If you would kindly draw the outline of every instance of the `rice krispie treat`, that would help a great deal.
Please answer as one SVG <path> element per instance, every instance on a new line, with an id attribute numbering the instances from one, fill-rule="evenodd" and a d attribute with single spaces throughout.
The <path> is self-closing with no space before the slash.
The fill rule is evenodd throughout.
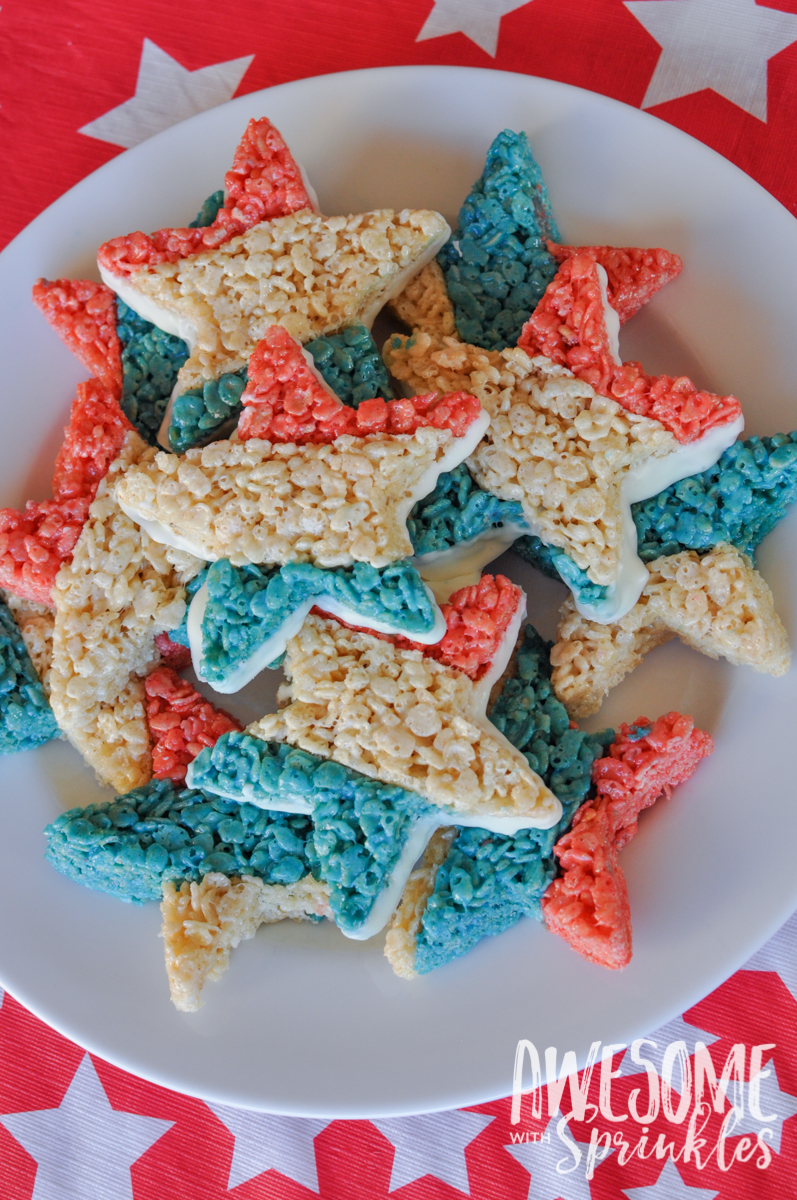
<path id="1" fill-rule="evenodd" d="M 212 872 L 197 883 L 184 881 L 178 889 L 173 882 L 164 882 L 161 909 L 163 916 L 162 936 L 165 944 L 167 977 L 172 1001 L 177 1009 L 184 1012 L 196 1012 L 203 1003 L 202 992 L 206 982 L 218 980 L 228 968 L 230 952 L 243 940 L 253 937 L 260 926 L 288 919 L 297 920 L 318 919 L 329 914 L 326 887 L 309 876 L 289 885 L 269 885 L 253 875 L 230 879 L 222 873 Z"/>
<path id="2" fill-rule="evenodd" d="M 577 247 L 562 245 L 549 241 L 546 246 L 559 265 L 580 255 L 588 255 L 605 271 L 607 300 L 617 315 L 621 325 L 637 313 L 661 288 L 679 275 L 683 265 L 679 256 L 661 248 L 625 248 L 609 246 L 585 246 Z"/>
<path id="3" fill-rule="evenodd" d="M 45 696 L 49 698 L 50 690 L 50 671 L 52 664 L 52 646 L 55 616 L 53 610 L 48 606 L 16 596 L 14 593 L 0 591 L 0 599 L 5 602 L 22 637 L 25 647 L 44 690 Z"/>
<path id="4" fill-rule="evenodd" d="M 38 502 L 29 501 L 23 512 L 8 508 L 0 510 L 0 586 L 28 600 L 52 606 L 52 589 L 57 572 L 72 553 L 101 480 L 118 454 L 131 426 L 120 410 L 114 395 L 97 379 L 78 385 L 63 443 L 56 459 L 53 480 L 53 500 Z"/>
<path id="5" fill-rule="evenodd" d="M 0 598 L 0 754 L 6 754 L 35 747 L 59 736 L 58 728 L 41 682 L 20 631 L 7 604 Z"/>
<path id="6" fill-rule="evenodd" d="M 310 563 L 289 563 L 282 567 L 234 566 L 225 558 L 211 565 L 191 601 L 185 631 L 197 675 L 223 694 L 238 691 L 268 666 L 280 663 L 289 638 L 300 629 L 305 617 L 316 606 L 346 622 L 384 633 L 404 634 L 423 642 L 438 642 L 445 631 L 445 619 L 415 569 L 406 560 L 377 570 L 363 562 L 352 567 L 326 571 Z"/>
<path id="7" fill-rule="evenodd" d="M 156 539 L 211 561 L 228 557 L 233 564 L 311 562 L 323 567 L 351 566 L 358 560 L 379 568 L 412 553 L 405 521 L 417 499 L 432 489 L 440 473 L 458 465 L 477 445 L 490 420 L 471 395 L 418 396 L 411 402 L 373 400 L 350 410 L 365 436 L 344 435 L 329 445 L 274 443 L 257 438 L 216 442 L 202 449 L 189 450 L 183 458 L 162 453 L 127 471 L 116 490 L 121 508 Z M 392 432 L 369 432 L 384 427 Z"/>
<path id="8" fill-rule="evenodd" d="M 686 377 L 648 376 L 638 363 L 620 361 L 617 339 L 620 318 L 607 297 L 607 273 L 590 251 L 565 259 L 541 300 L 524 326 L 517 345 L 531 355 L 542 354 L 587 382 L 600 394 L 618 402 L 631 412 L 655 418 L 682 443 L 690 443 L 723 426 L 734 427 L 733 441 L 740 430 L 741 405 L 734 396 L 719 396 L 698 388 Z"/>
<path id="9" fill-rule="evenodd" d="M 171 668 L 160 665 L 146 677 L 145 686 L 147 723 L 152 739 L 152 761 L 153 777 L 157 779 L 168 778 L 177 783 L 184 782 L 188 765 L 205 748 L 212 745 L 225 733 L 243 728 L 230 714 L 216 708 Z"/>
<path id="10" fill-rule="evenodd" d="M 792 656 L 785 631 L 775 611 L 771 591 L 747 557 L 727 543 L 719 543 L 708 555 L 687 551 L 653 560 L 648 566 L 648 581 L 636 606 L 617 623 L 606 625 L 585 619 L 575 609 L 570 598 L 565 603 L 551 656 L 555 691 L 573 717 L 585 717 L 597 711 L 605 695 L 639 664 L 646 653 L 674 637 L 713 658 L 722 657 L 735 664 L 778 676 L 788 671 Z"/>
<path id="11" fill-rule="evenodd" d="M 52 593 L 56 611 L 50 681 L 51 703 L 60 728 L 104 781 L 122 792 L 147 781 L 151 774 L 150 739 L 145 716 L 143 679 L 158 661 L 155 635 L 179 626 L 185 613 L 184 582 L 199 570 L 199 563 L 189 555 L 157 544 L 121 511 L 113 496 L 117 482 L 133 463 L 147 463 L 155 453 L 132 431 L 99 487 L 71 559 L 59 570 Z"/>
<path id="12" fill-rule="evenodd" d="M 627 965 L 632 956 L 632 933 L 627 889 L 617 853 L 636 833 L 638 813 L 662 796 L 670 797 L 672 788 L 688 779 L 702 759 L 714 751 L 710 735 L 694 728 L 691 718 L 672 712 L 652 723 L 643 717 L 630 726 L 624 725 L 608 756 L 597 761 L 593 769 L 598 795 L 577 811 L 572 828 L 553 847 L 562 872 L 542 898 L 543 915 L 547 928 L 560 936 L 589 961 L 614 969 Z"/>
<path id="13" fill-rule="evenodd" d="M 616 620 L 633 606 L 646 582 L 645 567 L 634 552 L 632 503 L 693 472 L 695 463 L 709 467 L 736 436 L 736 425 L 724 425 L 686 449 L 656 420 L 635 414 L 597 394 L 587 383 L 543 357 L 529 358 L 523 350 L 486 351 L 451 339 L 435 340 L 422 332 L 409 339 L 393 336 L 383 351 L 391 373 L 409 389 L 462 387 L 478 398 L 492 419 L 487 435 L 468 461 L 468 469 L 480 487 L 502 500 L 520 502 L 529 531 L 550 547 L 563 551 L 576 567 L 567 581 L 577 588 L 576 602 L 584 615 L 600 621 Z M 583 584 L 578 572 L 584 572 L 588 583 L 607 590 L 599 594 Z"/>
<path id="14" fill-rule="evenodd" d="M 594 736 L 577 730 L 553 692 L 550 680 L 549 644 L 543 641 L 530 624 L 526 626 L 510 673 L 490 710 L 490 719 L 527 760 L 562 803 L 562 818 L 549 830 L 522 830 L 510 838 L 485 829 L 453 827 L 437 833 L 428 845 L 423 860 L 410 878 L 386 939 L 385 952 L 397 974 L 407 978 L 433 969 L 469 951 L 482 937 L 499 933 L 525 916 L 541 918 L 540 898 L 556 872 L 552 846 L 566 829 L 590 788 L 592 763 L 614 737 L 612 730 Z"/>

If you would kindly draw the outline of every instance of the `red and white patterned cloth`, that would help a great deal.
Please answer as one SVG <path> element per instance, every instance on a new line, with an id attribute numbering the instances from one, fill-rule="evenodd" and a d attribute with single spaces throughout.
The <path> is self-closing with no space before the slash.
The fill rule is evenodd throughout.
<path id="1" fill-rule="evenodd" d="M 69 187 L 116 154 L 174 122 L 240 94 L 293 79 L 354 68 L 422 63 L 488 66 L 562 80 L 649 110 L 727 156 L 797 214 L 797 0 L 530 0 L 309 0 L 285 4 L 245 0 L 168 5 L 161 0 L 7 0 L 0 11 L 0 127 L 3 143 L 0 183 L 0 246 Z M 395 1195 L 402 1200 L 624 1200 L 786 1200 L 797 1193 L 797 920 L 793 918 L 776 937 L 715 992 L 656 1034 L 647 1055 L 661 1075 L 666 1045 L 685 1041 L 693 1070 L 695 1042 L 705 1043 L 718 1076 L 733 1044 L 766 1045 L 756 1086 L 743 1074 L 744 1112 L 718 1155 L 715 1146 L 722 1117 L 714 1113 L 703 1132 L 704 1148 L 687 1154 L 688 1124 L 653 1117 L 641 1147 L 642 1124 L 613 1122 L 600 1110 L 591 1122 L 571 1122 L 569 1150 L 545 1108 L 537 1119 L 526 1097 L 519 1125 L 511 1125 L 509 1098 L 464 1111 L 387 1121 L 325 1121 L 282 1118 L 213 1106 L 141 1081 L 89 1055 L 42 1024 L 6 994 L 0 1009 L 0 1197 L 9 1200 L 210 1200 L 232 1195 L 240 1200 L 372 1200 Z M 621 1050 L 613 1057 L 612 1110 L 622 1116 L 635 1087 L 646 1104 L 647 1076 Z M 599 1070 L 590 1084 L 589 1101 L 599 1102 Z M 590 1173 L 587 1146 L 592 1136 L 599 1148 Z"/>

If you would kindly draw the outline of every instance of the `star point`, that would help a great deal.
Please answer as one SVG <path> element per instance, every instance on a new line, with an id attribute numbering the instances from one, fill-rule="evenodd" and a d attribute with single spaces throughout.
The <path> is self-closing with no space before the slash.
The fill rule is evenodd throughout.
<path id="1" fill-rule="evenodd" d="M 373 1123 L 394 1148 L 394 1153 L 389 1190 L 390 1194 L 428 1175 L 468 1195 L 470 1191 L 465 1150 L 496 1118 L 470 1112 L 457 1110 L 401 1119 L 374 1120 Z"/>
<path id="2" fill-rule="evenodd" d="M 767 66 L 769 59 L 797 41 L 797 16 L 758 4 L 753 0 L 627 0 L 626 7 L 663 49 L 640 106 L 645 109 L 706 89 L 714 91 L 762 122 L 767 122 Z"/>
<path id="3" fill-rule="evenodd" d="M 314 1140 L 331 1122 L 319 1119 L 287 1117 L 245 1110 L 217 1104 L 208 1104 L 209 1109 L 234 1137 L 234 1148 L 227 1186 L 228 1192 L 270 1170 L 275 1170 L 285 1177 L 317 1193 L 319 1187 L 315 1155 Z"/>
<path id="4" fill-rule="evenodd" d="M 130 1169 L 172 1126 L 173 1122 L 116 1110 L 111 1105 L 90 1056 L 85 1054 L 59 1106 L 55 1108 L 1 1115 L 0 1122 L 38 1164 L 31 1200 L 134 1200 Z"/>
<path id="5" fill-rule="evenodd" d="M 492 57 L 496 57 L 500 25 L 502 17 L 529 4 L 529 0 L 463 0 L 436 0 L 432 10 L 416 38 L 416 42 L 437 38 L 460 32 Z"/>
<path id="6" fill-rule="evenodd" d="M 149 39 L 144 38 L 134 96 L 79 129 L 79 133 L 129 149 L 157 133 L 187 118 L 231 99 L 254 58 L 250 55 L 190 71 Z"/>

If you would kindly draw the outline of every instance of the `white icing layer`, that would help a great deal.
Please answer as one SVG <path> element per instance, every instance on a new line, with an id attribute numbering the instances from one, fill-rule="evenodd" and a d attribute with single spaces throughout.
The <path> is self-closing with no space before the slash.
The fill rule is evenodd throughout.
<path id="1" fill-rule="evenodd" d="M 377 896 L 369 915 L 359 928 L 350 931 L 340 930 L 352 940 L 367 940 L 382 930 L 392 916 L 399 903 L 408 879 L 417 861 L 423 853 L 432 835 L 440 823 L 435 816 L 420 818 L 411 829 L 404 847 L 385 885 Z"/>
<path id="2" fill-rule="evenodd" d="M 729 446 L 735 442 L 744 429 L 744 417 L 740 415 L 736 420 L 713 428 L 701 438 L 693 442 L 682 444 L 668 455 L 649 459 L 626 474 L 621 491 L 623 510 L 623 537 L 617 581 L 609 590 L 605 600 L 595 605 L 582 602 L 574 594 L 574 600 L 579 613 L 586 618 L 604 624 L 617 622 L 634 607 L 649 577 L 648 570 L 637 554 L 637 534 L 631 511 L 631 505 L 656 495 L 676 482 L 709 469 Z"/>
<path id="3" fill-rule="evenodd" d="M 622 361 L 620 357 L 619 344 L 620 320 L 619 315 L 609 302 L 608 295 L 608 277 L 605 269 L 601 264 L 596 264 L 596 271 L 599 284 L 609 351 L 618 367 L 622 365 Z"/>
<path id="4" fill-rule="evenodd" d="M 455 590 L 478 583 L 484 567 L 496 559 L 514 544 L 517 538 L 529 532 L 528 524 L 508 522 L 485 530 L 474 538 L 456 544 L 447 549 L 414 556 L 411 561 L 421 576 L 431 587 L 438 601 L 442 604 Z"/>
<path id="5" fill-rule="evenodd" d="M 435 618 L 433 628 L 428 632 L 416 635 L 387 622 L 373 619 L 326 594 L 310 597 L 293 610 L 273 633 L 261 643 L 250 657 L 243 661 L 222 681 L 208 680 L 203 671 L 203 647 L 202 626 L 208 598 L 208 590 L 206 582 L 198 589 L 188 609 L 187 628 L 193 668 L 199 680 L 210 683 L 214 690 L 222 694 L 231 694 L 240 690 L 285 652 L 288 641 L 299 632 L 309 611 L 316 606 L 345 623 L 365 627 L 385 634 L 402 634 L 421 644 L 432 645 L 440 641 L 446 632 L 446 622 L 430 591 L 427 587 L 427 595 L 434 606 Z"/>
<path id="6" fill-rule="evenodd" d="M 500 680 L 506 670 L 518 640 L 519 634 L 527 613 L 527 596 L 521 588 L 519 602 L 486 673 L 474 686 L 474 708 L 485 714 L 493 686 Z"/>
<path id="7" fill-rule="evenodd" d="M 398 504 L 396 509 L 399 520 L 405 523 L 416 503 L 431 493 L 434 489 L 441 474 L 451 471 L 473 453 L 483 438 L 490 424 L 489 414 L 483 408 L 479 415 L 470 425 L 462 437 L 453 437 L 445 453 L 423 473 L 414 487 L 406 495 L 405 499 Z"/>

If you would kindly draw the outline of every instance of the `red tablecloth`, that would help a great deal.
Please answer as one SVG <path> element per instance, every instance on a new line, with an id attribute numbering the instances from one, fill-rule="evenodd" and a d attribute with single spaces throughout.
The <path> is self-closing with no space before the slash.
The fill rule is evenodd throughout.
<path id="1" fill-rule="evenodd" d="M 797 989 L 797 919 L 793 919 L 750 963 L 694 1008 L 653 1036 L 659 1048 L 643 1047 L 653 1073 L 668 1074 L 664 1048 L 682 1040 L 696 1072 L 695 1042 L 703 1042 L 718 1077 L 734 1045 L 746 1047 L 741 1088 L 727 1092 L 742 1114 L 720 1135 L 723 1116 L 712 1110 L 702 1132 L 667 1118 L 664 1101 L 677 1110 L 679 1095 L 667 1093 L 648 1127 L 624 1117 L 634 1088 L 640 1110 L 647 1105 L 648 1077 L 626 1052 L 615 1053 L 611 1101 L 560 1133 L 545 1104 L 538 1119 L 526 1097 L 519 1124 L 511 1124 L 509 1098 L 466 1111 L 387 1121 L 302 1121 L 215 1107 L 141 1081 L 90 1056 L 46 1027 L 6 994 L 0 1010 L 0 1196 L 5 1200 L 214 1200 L 218 1197 L 361 1200 L 397 1195 L 404 1200 L 523 1200 L 753 1200 L 797 1197 Z M 355 4 L 316 0 L 280 4 L 246 0 L 176 6 L 153 0 L 8 0 L 0 11 L 1 246 L 71 185 L 121 150 L 186 117 L 239 94 L 297 78 L 353 68 L 412 63 L 452 63 L 538 74 L 588 88 L 654 112 L 727 156 L 797 213 L 797 2 L 789 0 L 647 0 L 435 0 L 360 0 Z M 758 1044 L 760 1077 L 750 1083 L 750 1049 Z M 588 1100 L 600 1104 L 599 1067 L 590 1084 Z"/>

